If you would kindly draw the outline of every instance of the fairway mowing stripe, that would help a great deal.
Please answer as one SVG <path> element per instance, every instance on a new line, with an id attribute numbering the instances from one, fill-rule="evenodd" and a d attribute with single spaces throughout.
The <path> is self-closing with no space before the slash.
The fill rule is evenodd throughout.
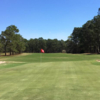
<path id="1" fill-rule="evenodd" d="M 79 69 L 80 65 L 75 62 L 74 63 L 74 68 L 73 66 L 75 73 L 74 75 L 76 76 L 76 82 L 74 86 L 76 86 L 73 88 L 78 90 L 78 94 L 77 92 L 78 95 L 76 95 L 77 100 L 80 100 L 79 96 L 80 98 L 81 95 L 81 89 L 79 89 L 79 84 L 80 86 L 79 81 L 79 77 L 80 67 Z M 78 63 L 80 63 L 79 61 Z M 75 79 L 75 78 L 74 77 L 74 79 Z"/>
<path id="2" fill-rule="evenodd" d="M 77 87 L 75 87 L 77 83 L 76 75 L 75 70 L 76 70 L 74 66 L 70 66 L 71 76 L 72 77 L 76 77 L 74 78 L 70 78 L 71 82 L 72 80 L 73 87 L 70 88 L 70 98 L 72 95 L 72 91 L 73 93 L 72 89 L 73 90 Z M 73 63 L 73 65 L 74 65 L 74 64 Z"/>
<path id="3" fill-rule="evenodd" d="M 61 96 L 59 97 L 60 98 L 60 100 L 62 99 L 62 100 L 67 100 L 65 98 L 66 97 L 66 92 L 65 91 L 66 90 L 66 82 L 65 79 L 67 79 L 66 74 L 63 74 L 59 76 L 59 80 L 60 82 L 59 82 L 59 88 L 62 88 L 60 90 L 59 96 Z M 66 63 L 65 62 L 61 63 L 60 67 L 61 66 L 61 69 L 64 69 L 62 70 L 62 73 L 65 73 L 66 71 L 65 67 L 68 67 L 68 66 L 66 66 Z M 60 71 L 60 70 L 59 70 Z M 62 76 L 63 75 L 63 76 Z M 60 80 L 61 80 L 61 81 Z"/>
<path id="4" fill-rule="evenodd" d="M 42 96 L 42 97 L 40 97 L 40 98 L 43 98 L 43 96 L 45 96 L 48 97 L 48 95 L 46 93 L 50 90 L 48 90 L 49 89 L 49 87 L 51 87 L 52 83 L 50 84 L 50 86 L 48 86 L 48 84 L 47 84 L 49 80 L 48 80 L 48 76 L 50 76 L 52 74 L 50 73 L 54 67 L 51 67 L 51 66 L 50 67 L 47 67 L 47 69 L 45 71 L 48 71 L 48 74 L 46 76 L 43 75 L 44 77 L 42 81 L 40 84 L 41 87 L 37 89 L 42 89 L 42 90 L 39 90 L 39 93 L 38 93 L 39 96 Z M 37 100 L 39 98 L 37 95 L 35 96 L 35 100 Z M 44 88 L 47 88 L 47 90 L 44 90 Z M 41 86 L 44 86 L 44 87 Z M 43 88 L 43 89 L 42 88 Z"/>
<path id="5" fill-rule="evenodd" d="M 94 70 L 98 69 L 96 68 L 95 67 L 91 65 L 91 73 L 93 73 L 92 79 L 90 76 L 89 78 L 92 83 L 93 87 L 96 89 L 100 88 L 99 87 L 98 88 L 96 84 L 98 83 L 95 81 L 100 79 L 98 73 Z M 90 69 L 89 66 L 88 68 Z M 94 82 L 93 80 L 94 78 Z M 99 72 L 100 72 L 100 71 L 99 70 Z"/>
<path id="6" fill-rule="evenodd" d="M 91 67 L 87 67 L 87 69 L 89 72 L 87 72 L 88 74 L 84 75 L 86 78 L 85 78 L 89 84 L 87 85 L 94 87 L 93 80 L 92 78 L 91 80 L 91 75 L 90 77 L 89 73 L 90 71 L 90 73 L 92 76 L 91 71 L 94 71 L 92 67 L 90 68 Z M 83 70 L 85 69 L 83 68 L 82 66 Z M 94 77 L 94 74 L 93 75 Z"/>
<path id="7" fill-rule="evenodd" d="M 66 99 L 65 96 L 66 98 L 66 93 L 64 88 L 63 93 L 64 100 Z M 66 71 L 66 65 L 65 67 L 66 64 L 67 63 L 63 64 L 64 66 L 64 71 Z M 65 86 L 66 84 L 66 82 L 64 81 Z M 66 75 L 65 74 L 65 76 L 66 76 Z"/>
<path id="8" fill-rule="evenodd" d="M 67 77 L 66 73 L 64 72 L 66 72 L 65 68 L 67 67 L 68 69 L 68 65 L 67 64 L 69 63 L 62 62 L 64 63 L 60 63 L 58 66 L 60 67 L 58 67 L 59 69 L 57 74 L 56 74 L 58 77 L 56 79 L 55 94 L 55 96 L 54 100 L 64 100 L 66 96 L 66 92 L 63 91 L 67 90 L 65 89 L 69 87 L 66 87 L 66 84 L 67 80 L 66 82 Z"/>
<path id="9" fill-rule="evenodd" d="M 51 70 L 55 68 L 50 66 L 50 67 L 45 66 L 47 67 L 46 71 L 48 71 L 48 72 L 44 78 L 43 79 L 44 83 L 40 85 L 46 84 L 44 85 L 46 85 L 47 82 L 48 84 L 48 79 L 47 81 L 48 77 L 49 75 L 50 77 L 51 73 L 49 73 L 53 71 Z M 47 65 L 48 65 L 48 64 L 47 63 Z M 51 63 L 51 65 L 52 65 L 52 64 Z"/>
<path id="10" fill-rule="evenodd" d="M 6 73 L 7 69 L 2 71 L 6 72 L 4 74 L 0 72 L 0 79 L 3 81 L 1 82 L 0 83 L 0 100 L 25 100 L 23 99 L 32 100 L 99 100 L 100 96 L 100 88 L 99 84 L 100 77 L 99 79 L 100 73 L 100 66 L 98 65 L 94 65 L 90 62 L 86 61 L 69 61 L 65 62 L 47 62 L 41 63 L 41 65 L 38 64 L 40 63 L 30 63 L 23 65 L 19 67 L 13 68 L 15 71 L 13 72 Z M 5 84 L 5 88 L 3 87 Z M 6 77 L 4 76 L 7 75 Z M 13 78 L 11 77 L 14 76 Z M 11 69 L 8 70 L 11 70 L 12 68 Z M 6 88 L 7 86 L 7 90 Z"/>
<path id="11" fill-rule="evenodd" d="M 87 96 L 92 96 L 92 94 L 91 93 L 92 91 L 95 91 L 96 88 L 96 84 L 94 84 L 96 82 L 92 80 L 95 78 L 95 74 L 93 73 L 93 76 L 92 77 L 94 77 L 94 78 L 91 78 L 91 76 L 92 75 L 91 72 L 93 72 L 95 70 L 95 67 L 91 66 L 91 67 L 88 67 L 88 66 L 79 66 L 75 68 L 79 68 L 80 67 L 80 69 L 79 72 L 84 73 L 84 78 L 83 75 L 79 76 L 78 73 L 77 74 L 79 77 L 78 79 L 80 80 L 78 81 L 79 83 L 77 83 L 79 85 L 78 88 L 79 88 L 79 90 L 81 90 L 82 89 L 82 91 L 80 91 L 81 97 L 82 95 L 86 95 L 84 96 L 84 99 L 87 99 Z M 87 70 L 84 70 L 85 69 L 85 67 L 87 68 Z M 81 84 L 79 84 L 79 83 L 84 83 L 81 85 Z M 89 75 L 89 71 L 91 75 Z M 88 62 L 86 62 L 87 64 L 88 65 Z M 77 62 L 74 62 L 77 63 Z M 89 83 L 87 84 L 87 83 Z M 80 64 L 79 64 L 80 65 Z M 78 70 L 78 69 L 77 69 Z M 85 73 L 84 73 L 85 72 Z M 80 79 L 79 79 L 80 78 Z M 84 89 L 83 89 L 84 88 Z"/>
<path id="12" fill-rule="evenodd" d="M 94 89 L 93 78 L 91 81 L 91 76 L 88 74 L 84 75 L 85 78 L 84 78 L 86 81 L 86 86 L 85 83 L 85 81 L 83 85 L 85 85 L 84 88 L 85 87 L 83 94 L 85 95 L 84 99 L 86 99 L 88 95 L 88 97 L 90 96 L 88 94 L 92 91 L 94 91 Z M 87 70 L 89 70 L 89 72 L 91 68 L 87 67 Z M 83 68 L 82 71 L 84 71 L 84 67 L 81 68 Z"/>
<path id="13" fill-rule="evenodd" d="M 0 94 L 1 96 L 0 97 L 4 97 L 2 96 L 3 94 L 4 96 L 7 92 L 6 90 L 6 92 L 1 95 L 2 94 Z M 9 92 L 13 91 L 12 87 L 11 89 L 8 89 Z M 14 93 L 17 93 L 17 91 L 21 90 L 22 92 L 22 89 L 16 89 L 18 90 Z M 13 86 L 16 87 L 21 87 L 19 86 Z M 38 70 L 41 70 L 39 69 L 36 71 L 39 72 Z M 20 84 L 23 85 L 23 84 L 24 83 Z M 14 96 L 13 94 L 12 96 Z M 45 69 L 44 70 L 45 72 Z M 41 78 L 41 75 L 40 76 Z M 26 77 L 26 76 L 25 75 L 25 77 Z M 34 75 L 34 77 L 35 77 L 35 76 Z M 34 81 L 35 81 L 35 80 L 34 79 Z M 18 84 L 17 83 L 17 85 L 18 85 Z M 26 84 L 26 86 L 27 86 L 27 85 Z M 24 88 L 25 88 L 25 87 L 24 86 Z M 17 94 L 15 94 L 15 95 L 16 95 Z"/>
<path id="14" fill-rule="evenodd" d="M 40 92 L 34 97 L 37 98 L 37 95 L 45 95 L 44 93 L 46 93 L 46 92 L 47 90 L 46 91 L 41 88 L 45 88 L 44 87 L 43 87 L 38 88 L 43 90 L 42 91 L 38 91 Z M 40 86 L 45 85 L 45 87 L 49 88 L 48 87 L 48 85 L 46 84 L 39 83 L 42 85 Z M 42 82 L 44 82 L 46 80 L 47 83 L 49 81 L 45 79 L 47 79 L 47 75 Z M 49 70 L 50 73 L 50 70 L 54 68 L 53 67 L 51 68 L 51 66 L 46 68 L 50 68 L 50 69 L 48 69 L 45 71 Z M 49 96 L 47 94 L 46 95 Z M 49 74 L 48 73 L 48 75 L 49 75 Z M 43 74 L 43 76 L 44 76 L 44 75 Z"/>
<path id="15" fill-rule="evenodd" d="M 56 84 L 55 83 L 57 83 L 58 73 L 59 75 L 59 70 L 55 70 L 57 71 L 55 77 L 54 86 L 54 100 L 59 100 L 58 97 L 58 92 L 56 92 Z"/>
<path id="16" fill-rule="evenodd" d="M 31 88 L 28 87 L 34 88 L 33 89 L 37 89 L 39 94 L 40 90 L 39 92 L 40 87 L 36 88 L 36 86 L 34 87 L 32 86 L 36 84 L 35 82 L 38 82 L 39 79 L 40 81 L 41 75 L 42 74 L 38 75 L 38 77 L 33 80 L 35 81 L 33 81 L 29 84 L 25 86 L 27 87 L 23 87 L 25 88 L 21 90 L 20 93 L 17 94 L 21 94 L 21 92 L 23 92 Z M 42 68 L 42 72 L 44 73 L 47 69 L 45 67 L 44 71 Z M 41 70 L 39 66 L 39 70 L 37 70 L 38 73 L 40 69 Z M 16 95 L 12 98 L 14 98 L 18 95 Z M 47 68 L 48 68 L 48 67 L 47 66 Z M 33 76 L 32 75 L 32 77 L 33 77 Z M 34 77 L 35 77 L 35 76 L 34 75 Z M 31 79 L 30 78 L 30 80 L 31 80 Z M 32 83 L 33 83 L 33 84 L 32 85 Z M 25 93 L 25 95 L 26 95 L 26 94 Z M 35 94 L 34 95 L 35 97 Z"/>

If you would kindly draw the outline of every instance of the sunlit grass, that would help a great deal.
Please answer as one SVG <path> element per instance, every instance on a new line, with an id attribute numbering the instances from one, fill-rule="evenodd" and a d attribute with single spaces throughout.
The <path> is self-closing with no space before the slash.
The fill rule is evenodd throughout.
<path id="1" fill-rule="evenodd" d="M 34 53 L 28 55 L 10 56 L 4 57 L 6 56 L 0 57 L 1 62 L 2 61 L 6 61 L 6 63 L 2 64 L 0 64 L 0 100 L 99 100 L 100 98 L 100 72 L 100 63 L 95 60 L 100 59 L 100 55 L 87 55 L 79 54 L 75 55 L 71 54 L 60 54 L 56 53 L 44 54 Z"/>

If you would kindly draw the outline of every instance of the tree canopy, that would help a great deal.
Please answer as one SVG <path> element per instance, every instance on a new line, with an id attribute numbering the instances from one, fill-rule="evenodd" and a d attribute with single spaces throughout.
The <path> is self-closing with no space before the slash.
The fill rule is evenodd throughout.
<path id="1" fill-rule="evenodd" d="M 87 52 L 94 53 L 100 53 L 100 15 L 97 16 L 96 16 L 91 20 L 87 21 L 82 27 L 75 27 L 71 35 L 70 34 L 70 38 L 68 38 L 67 43 L 67 52 L 74 53 L 83 53 Z"/>
<path id="2" fill-rule="evenodd" d="M 93 16 L 95 17 L 91 20 L 88 20 L 87 22 L 82 25 L 82 27 L 74 27 L 73 31 L 66 41 L 62 40 L 52 39 L 43 39 L 42 37 L 36 38 L 32 38 L 28 40 L 24 38 L 19 34 L 19 30 L 15 25 L 11 25 L 6 28 L 6 30 L 2 31 L 0 35 L 0 52 L 5 52 L 5 56 L 8 51 L 10 55 L 17 54 L 15 53 L 28 52 L 32 52 L 39 53 L 40 51 L 40 49 L 44 49 L 46 53 L 53 53 L 62 52 L 62 50 L 66 50 L 67 53 L 100 53 L 100 15 L 96 15 L 98 16 Z"/>
<path id="3" fill-rule="evenodd" d="M 8 26 L 5 31 L 2 31 L 0 36 L 1 38 L 0 39 L 2 46 L 0 46 L 4 48 L 1 48 L 5 50 L 3 50 L 5 53 L 6 56 L 6 52 L 10 52 L 10 56 L 11 55 L 18 52 L 21 53 L 19 52 L 24 51 L 25 46 L 24 45 L 23 38 L 20 34 L 16 34 L 20 31 L 19 30 L 15 25 L 10 25 L 12 26 Z"/>

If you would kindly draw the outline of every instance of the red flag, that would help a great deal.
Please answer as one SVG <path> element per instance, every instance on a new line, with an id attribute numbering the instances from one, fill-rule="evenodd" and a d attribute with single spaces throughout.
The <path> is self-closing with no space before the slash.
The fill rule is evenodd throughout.
<path id="1" fill-rule="evenodd" d="M 44 53 L 44 51 L 45 50 L 41 49 L 41 53 Z"/>

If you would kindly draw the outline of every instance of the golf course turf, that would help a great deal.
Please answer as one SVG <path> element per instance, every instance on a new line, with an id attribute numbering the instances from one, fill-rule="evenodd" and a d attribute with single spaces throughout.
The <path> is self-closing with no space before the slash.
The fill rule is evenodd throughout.
<path id="1" fill-rule="evenodd" d="M 94 54 L 89 55 L 83 54 L 77 54 L 57 53 L 42 53 L 44 54 L 38 53 L 26 53 L 28 54 L 24 54 L 12 56 L 2 56 L 0 57 L 0 61 L 5 61 L 5 63 L 1 64 L 0 65 L 0 100 L 100 100 L 100 62 L 97 62 L 97 60 L 100 60 L 100 55 Z"/>

